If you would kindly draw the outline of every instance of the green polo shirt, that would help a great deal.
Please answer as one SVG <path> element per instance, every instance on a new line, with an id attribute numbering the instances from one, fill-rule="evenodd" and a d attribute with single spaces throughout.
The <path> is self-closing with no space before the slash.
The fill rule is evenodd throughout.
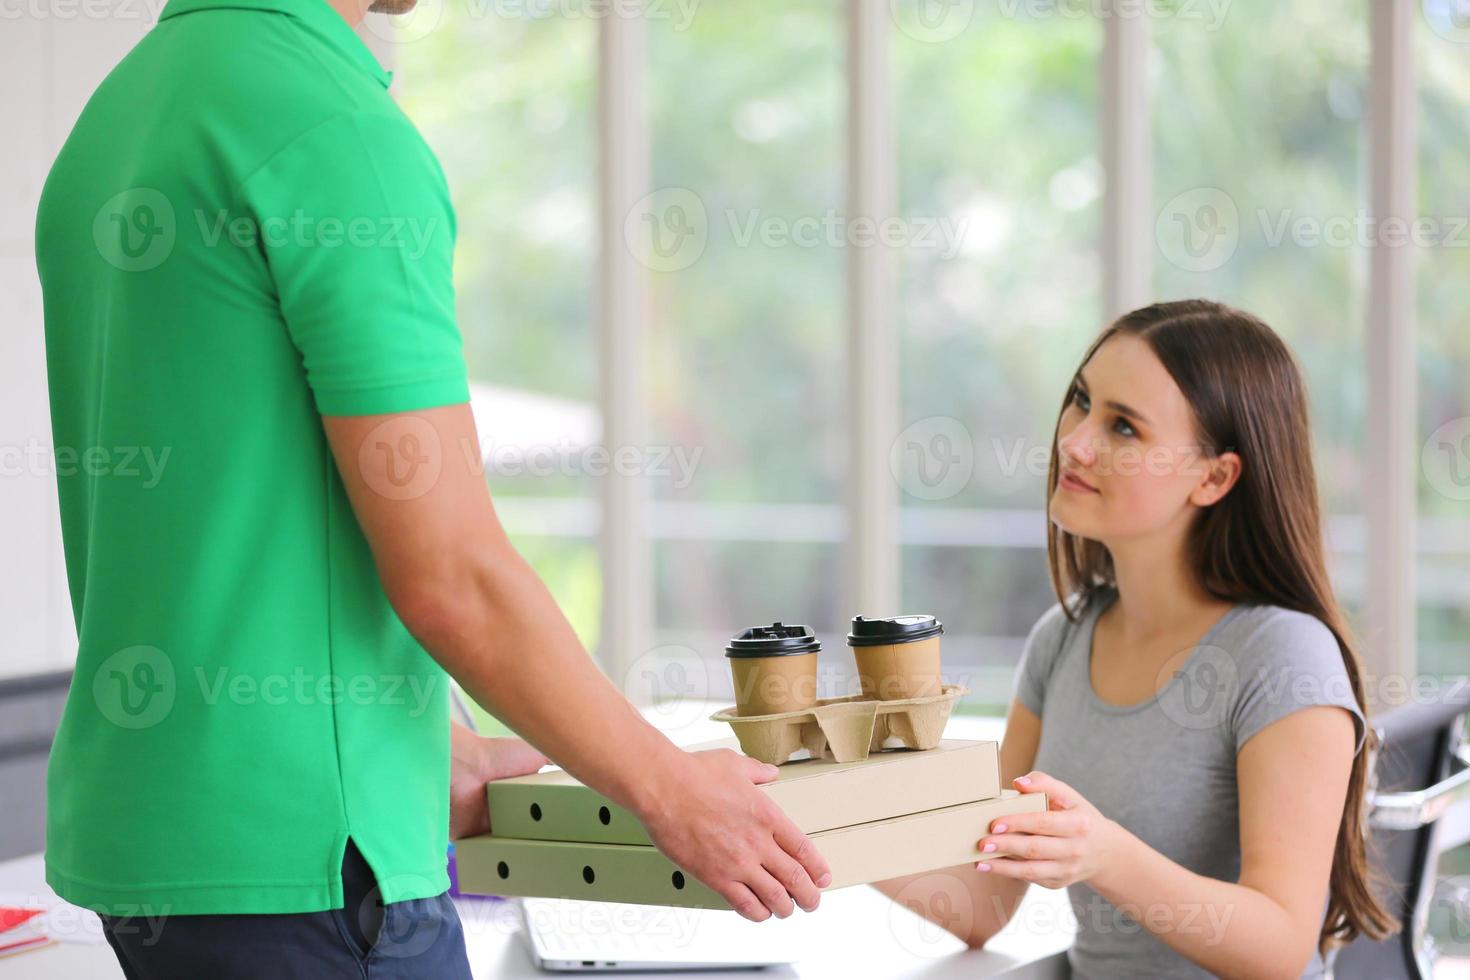
<path id="1" fill-rule="evenodd" d="M 444 177 L 431 151 L 386 92 L 389 76 L 326 0 L 170 0 L 158 23 L 97 88 L 60 152 L 42 192 L 36 231 L 64 549 L 79 645 L 74 679 L 50 760 L 46 880 L 68 901 L 118 914 L 275 913 L 323 910 L 341 905 L 340 863 L 349 836 L 360 846 L 389 903 L 444 891 L 449 769 L 447 679 L 389 607 L 331 456 L 318 415 L 371 415 L 465 402 L 469 395 L 450 282 L 455 225 Z M 401 467 L 415 466 L 413 447 L 398 439 L 383 443 Z"/>

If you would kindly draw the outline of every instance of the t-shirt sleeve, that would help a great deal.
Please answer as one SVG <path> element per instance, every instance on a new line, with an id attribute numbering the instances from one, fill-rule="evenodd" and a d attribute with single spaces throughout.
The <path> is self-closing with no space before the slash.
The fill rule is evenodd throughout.
<path id="1" fill-rule="evenodd" d="M 1272 607 L 1264 619 L 1249 619 L 1246 633 L 1224 644 L 1238 643 L 1238 690 L 1231 708 L 1230 721 L 1237 753 L 1261 729 L 1303 708 L 1322 705 L 1343 707 L 1353 716 L 1356 738 L 1355 755 L 1362 747 L 1366 731 L 1365 720 L 1354 695 L 1341 650 L 1333 633 L 1322 621 L 1309 614 Z"/>
<path id="2" fill-rule="evenodd" d="M 1057 604 L 1044 613 L 1032 627 L 1026 639 L 1016 671 L 1012 696 L 1039 717 L 1042 711 L 1047 682 L 1060 651 L 1068 622 L 1061 605 Z"/>
<path id="3" fill-rule="evenodd" d="M 461 336 L 456 323 L 452 276 L 455 222 L 444 175 L 432 153 L 407 118 L 382 112 L 340 115 L 299 136 L 248 177 L 240 186 L 244 206 L 253 218 L 291 340 L 298 349 L 318 411 L 325 415 L 379 414 L 467 402 L 468 388 Z"/>

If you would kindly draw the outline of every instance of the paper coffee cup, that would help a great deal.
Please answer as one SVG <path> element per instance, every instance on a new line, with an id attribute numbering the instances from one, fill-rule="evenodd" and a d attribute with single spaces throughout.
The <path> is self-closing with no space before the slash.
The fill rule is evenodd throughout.
<path id="1" fill-rule="evenodd" d="M 852 620 L 848 643 L 854 655 L 864 698 L 885 701 L 936 696 L 942 693 L 940 637 L 943 631 L 942 623 L 931 615 L 904 615 L 877 619 L 858 616 Z"/>
<path id="2" fill-rule="evenodd" d="M 808 709 L 816 703 L 817 653 L 821 647 L 809 626 L 776 624 L 745 629 L 730 640 L 725 653 L 730 663 L 735 692 L 737 715 L 754 716 Z"/>

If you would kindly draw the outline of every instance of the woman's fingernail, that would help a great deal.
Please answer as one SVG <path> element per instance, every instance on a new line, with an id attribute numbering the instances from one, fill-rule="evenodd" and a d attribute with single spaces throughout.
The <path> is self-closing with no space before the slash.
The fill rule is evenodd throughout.
<path id="1" fill-rule="evenodd" d="M 1024 776 L 1022 777 L 1017 777 L 1015 782 L 1023 786 L 1028 786 L 1031 782 L 1030 778 Z"/>
<path id="2" fill-rule="evenodd" d="M 1007 825 L 1000 823 L 993 826 L 992 833 L 999 834 L 1004 833 L 1007 829 Z"/>
<path id="3" fill-rule="evenodd" d="M 978 871 L 985 872 L 989 871 L 991 867 L 988 863 L 981 862 L 976 864 L 976 870 Z"/>
<path id="4" fill-rule="evenodd" d="M 992 852 L 996 850 L 996 846 L 994 842 L 985 844 L 982 850 L 984 852 Z"/>
<path id="5" fill-rule="evenodd" d="M 831 884 L 832 878 L 831 873 L 824 873 L 817 881 L 816 883 L 819 888 L 826 888 Z"/>

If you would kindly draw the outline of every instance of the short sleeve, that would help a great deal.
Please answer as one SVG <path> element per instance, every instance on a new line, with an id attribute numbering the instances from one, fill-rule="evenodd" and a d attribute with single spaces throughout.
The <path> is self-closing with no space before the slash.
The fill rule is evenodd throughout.
<path id="1" fill-rule="evenodd" d="M 1231 724 L 1237 753 L 1250 738 L 1272 723 L 1303 708 L 1322 705 L 1343 707 L 1352 714 L 1357 738 L 1355 752 L 1361 750 L 1366 732 L 1364 717 L 1354 695 L 1341 650 L 1334 634 L 1322 621 L 1309 614 L 1273 607 L 1256 607 L 1265 613 L 1264 618 L 1249 620 L 1248 631 L 1239 637 L 1236 659 L 1239 671 L 1237 695 L 1231 707 Z"/>
<path id="2" fill-rule="evenodd" d="M 1068 621 L 1060 604 L 1056 604 L 1041 616 L 1031 629 L 1026 639 L 1015 675 L 1012 696 L 1039 717 L 1042 711 L 1047 682 L 1061 649 Z"/>
<path id="3" fill-rule="evenodd" d="M 326 415 L 364 415 L 411 410 L 468 401 L 468 386 L 461 339 L 456 322 L 452 276 L 455 224 L 444 175 L 431 151 L 406 117 L 381 112 L 338 115 L 294 140 L 241 183 L 242 202 L 254 220 L 291 340 L 299 351 L 318 411 Z"/>

